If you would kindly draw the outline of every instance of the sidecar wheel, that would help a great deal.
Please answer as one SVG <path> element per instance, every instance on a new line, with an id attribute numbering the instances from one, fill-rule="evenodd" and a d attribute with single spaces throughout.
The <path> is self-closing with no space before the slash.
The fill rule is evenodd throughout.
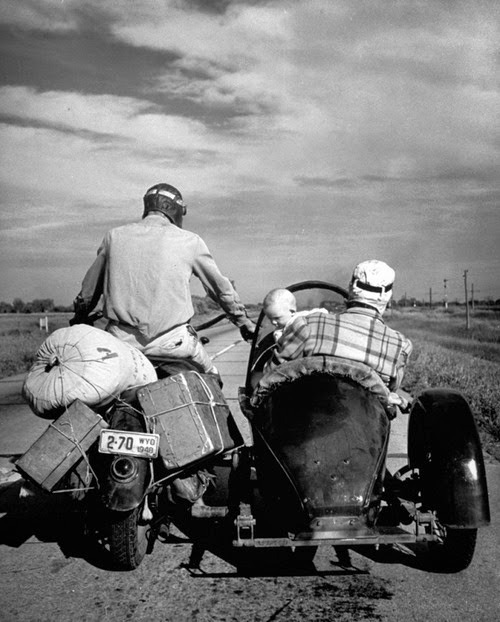
<path id="1" fill-rule="evenodd" d="M 138 567 L 142 561 L 147 551 L 148 545 L 148 541 L 149 525 L 140 523 L 139 519 L 142 511 L 142 505 L 129 512 L 113 512 L 110 520 L 109 543 L 110 551 L 113 562 L 119 568 L 123 570 L 132 570 Z"/>
<path id="2" fill-rule="evenodd" d="M 428 560 L 430 568 L 435 571 L 454 573 L 464 570 L 469 566 L 473 558 L 476 544 L 477 533 L 477 529 L 456 529 L 439 526 L 441 538 L 441 542 L 431 542 L 428 546 Z"/>

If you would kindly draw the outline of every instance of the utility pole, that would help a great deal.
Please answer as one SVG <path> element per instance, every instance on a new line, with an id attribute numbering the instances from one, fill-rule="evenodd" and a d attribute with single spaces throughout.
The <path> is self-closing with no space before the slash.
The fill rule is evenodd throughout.
<path id="1" fill-rule="evenodd" d="M 432 288 L 430 288 L 429 291 L 429 308 L 431 311 L 432 307 Z"/>
<path id="2" fill-rule="evenodd" d="M 448 308 L 447 289 L 447 285 L 448 279 L 444 279 L 444 307 L 446 311 Z"/>
<path id="3" fill-rule="evenodd" d="M 468 270 L 465 270 L 464 273 L 465 296 L 466 320 L 466 330 L 469 330 L 470 326 L 469 315 L 468 292 L 467 281 L 467 276 Z"/>

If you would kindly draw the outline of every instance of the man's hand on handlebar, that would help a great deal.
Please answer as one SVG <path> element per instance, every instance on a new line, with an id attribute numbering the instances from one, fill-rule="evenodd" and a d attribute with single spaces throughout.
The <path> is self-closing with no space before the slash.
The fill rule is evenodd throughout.
<path id="1" fill-rule="evenodd" d="M 96 321 L 103 317 L 102 311 L 97 311 L 88 315 L 86 314 L 76 313 L 69 321 L 69 325 L 71 326 L 79 324 L 84 324 L 88 325 L 93 326 Z"/>
<path id="2" fill-rule="evenodd" d="M 251 342 L 253 338 L 255 331 L 255 324 L 249 320 L 247 324 L 244 325 L 239 328 L 242 338 L 247 342 Z"/>

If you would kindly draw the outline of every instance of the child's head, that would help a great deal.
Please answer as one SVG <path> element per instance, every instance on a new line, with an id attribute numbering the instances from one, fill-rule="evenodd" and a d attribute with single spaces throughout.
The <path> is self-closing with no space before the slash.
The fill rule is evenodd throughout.
<path id="1" fill-rule="evenodd" d="M 295 297 L 289 290 L 280 288 L 271 290 L 264 299 L 263 304 L 263 311 L 272 324 L 278 328 L 283 328 L 296 312 L 297 307 Z"/>

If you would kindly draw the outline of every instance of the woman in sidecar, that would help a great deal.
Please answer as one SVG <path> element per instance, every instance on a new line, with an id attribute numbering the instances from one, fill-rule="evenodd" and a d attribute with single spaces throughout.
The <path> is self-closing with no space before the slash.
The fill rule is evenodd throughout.
<path id="1" fill-rule="evenodd" d="M 416 401 L 411 413 L 408 439 L 411 479 L 387 476 L 385 466 L 390 429 L 391 393 L 402 376 L 397 374 L 390 388 L 373 369 L 364 363 L 315 351 L 307 343 L 295 359 L 280 361 L 270 320 L 262 313 L 259 319 L 250 357 L 243 406 L 251 418 L 255 441 L 254 456 L 259 490 L 263 499 L 262 510 L 256 502 L 252 508 L 256 522 L 248 543 L 248 530 L 238 530 L 239 546 L 315 546 L 322 542 L 340 546 L 428 542 L 432 560 L 441 567 L 456 571 L 466 567 L 472 559 L 477 528 L 489 522 L 487 492 L 480 444 L 470 410 L 460 395 L 447 390 L 426 391 Z M 314 281 L 288 287 L 296 296 L 301 310 L 319 307 L 336 312 L 345 307 L 346 291 L 336 286 Z M 452 409 L 465 434 L 452 436 L 452 448 L 448 442 L 447 427 Z M 401 527 L 413 521 L 414 529 L 410 532 Z M 240 524 L 245 528 L 249 519 L 243 518 Z"/>

